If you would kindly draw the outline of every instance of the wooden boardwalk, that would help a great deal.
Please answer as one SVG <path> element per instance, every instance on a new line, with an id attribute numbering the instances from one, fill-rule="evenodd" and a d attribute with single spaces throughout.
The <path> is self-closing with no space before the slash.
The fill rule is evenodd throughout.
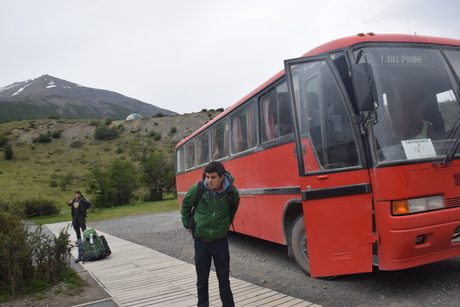
<path id="1" fill-rule="evenodd" d="M 103 232 L 97 231 L 99 235 L 105 235 L 112 251 L 112 255 L 100 261 L 80 263 L 84 269 L 88 271 L 111 296 L 114 302 L 120 306 L 158 306 L 179 307 L 196 306 L 197 301 L 196 292 L 196 275 L 194 265 L 158 252 L 147 247 L 118 238 Z M 294 307 L 321 307 L 315 304 L 305 301 L 231 277 L 231 285 L 236 306 L 253 307 L 259 306 Z M 216 275 L 211 270 L 210 283 L 210 306 L 221 306 Z M 62 229 L 70 225 L 68 221 L 63 223 L 47 224 L 46 226 L 54 235 L 58 235 Z M 69 235 L 73 243 L 76 239 L 73 229 L 69 227 Z M 78 255 L 77 248 L 72 248 L 72 254 L 76 259 Z"/>

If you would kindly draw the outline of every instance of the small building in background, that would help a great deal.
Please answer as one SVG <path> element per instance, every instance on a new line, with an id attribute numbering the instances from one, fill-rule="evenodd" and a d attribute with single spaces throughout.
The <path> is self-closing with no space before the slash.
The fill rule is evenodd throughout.
<path id="1" fill-rule="evenodd" d="M 136 113 L 133 113 L 129 115 L 126 119 L 127 120 L 137 119 L 142 118 L 142 116 Z"/>

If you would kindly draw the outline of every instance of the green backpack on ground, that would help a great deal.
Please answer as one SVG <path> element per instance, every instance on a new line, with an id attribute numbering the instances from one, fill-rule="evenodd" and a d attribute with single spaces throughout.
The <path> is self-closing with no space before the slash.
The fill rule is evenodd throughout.
<path id="1" fill-rule="evenodd" d="M 83 249 L 82 262 L 89 261 L 93 261 L 103 259 L 107 257 L 107 256 L 111 254 L 110 248 L 109 248 L 104 236 L 99 236 L 94 229 L 86 229 L 83 233 L 83 240 L 82 245 Z"/>

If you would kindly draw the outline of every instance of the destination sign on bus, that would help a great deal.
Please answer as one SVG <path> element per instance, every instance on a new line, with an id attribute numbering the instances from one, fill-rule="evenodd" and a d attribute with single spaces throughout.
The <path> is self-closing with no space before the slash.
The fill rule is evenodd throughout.
<path id="1" fill-rule="evenodd" d="M 381 63 L 400 64 L 424 64 L 424 57 L 420 55 L 380 55 L 380 61 Z"/>

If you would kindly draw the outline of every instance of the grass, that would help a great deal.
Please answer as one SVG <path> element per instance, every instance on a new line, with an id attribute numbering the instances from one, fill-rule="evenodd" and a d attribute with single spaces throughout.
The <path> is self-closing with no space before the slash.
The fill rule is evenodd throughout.
<path id="1" fill-rule="evenodd" d="M 123 133 L 117 138 L 113 140 L 95 140 L 93 136 L 95 127 L 90 120 L 61 120 L 57 122 L 45 119 L 34 121 L 34 128 L 29 127 L 30 123 L 26 121 L 19 121 L 0 124 L 0 134 L 5 134 L 13 146 L 13 159 L 9 160 L 4 159 L 2 149 L 0 149 L 0 201 L 14 202 L 37 198 L 51 200 L 64 210 L 67 203 L 74 195 L 74 191 L 81 190 L 85 196 L 91 199 L 91 195 L 86 195 L 84 184 L 89 173 L 95 166 L 103 168 L 109 165 L 113 159 L 130 160 L 129 150 L 133 141 L 139 137 L 140 133 Z M 45 144 L 32 142 L 19 138 L 22 133 L 29 130 L 43 133 L 47 131 L 62 131 L 62 137 Z M 61 187 L 52 186 L 52 182 L 59 183 L 60 179 L 70 174 L 73 178 L 73 182 L 67 186 L 64 191 Z M 156 142 L 155 146 L 173 148 L 174 144 L 165 136 L 161 142 Z M 67 129 L 78 136 L 71 138 L 64 138 Z M 139 193 L 139 198 L 145 196 Z M 73 145 L 78 142 L 78 146 Z"/>
<path id="2" fill-rule="evenodd" d="M 90 209 L 88 215 L 87 222 L 94 222 L 115 219 L 129 216 L 151 214 L 171 211 L 178 210 L 178 200 L 174 197 L 170 196 L 161 201 L 151 202 L 138 202 L 133 205 L 99 209 Z M 71 220 L 70 211 L 66 210 L 56 215 L 46 216 L 27 219 L 30 221 L 40 224 L 48 224 L 69 221 Z"/>

